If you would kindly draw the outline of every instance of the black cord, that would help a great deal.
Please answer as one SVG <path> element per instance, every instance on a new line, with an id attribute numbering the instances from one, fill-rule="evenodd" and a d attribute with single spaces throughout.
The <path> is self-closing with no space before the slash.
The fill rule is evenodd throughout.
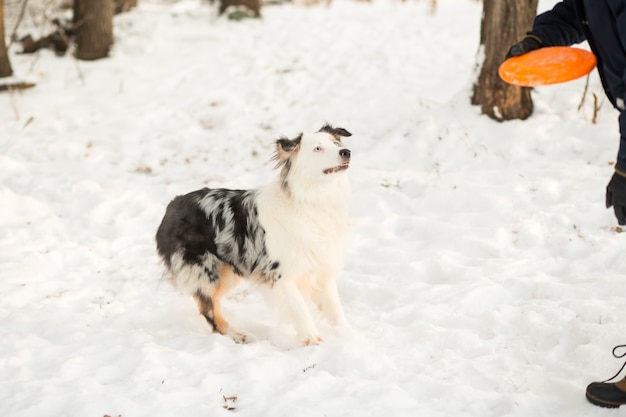
<path id="1" fill-rule="evenodd" d="M 615 352 L 619 349 L 626 349 L 626 345 L 618 345 L 613 348 L 612 353 L 615 358 L 620 359 L 626 357 L 626 350 L 621 354 L 619 355 Z M 626 368 L 626 362 L 624 362 L 619 370 L 615 375 L 608 379 L 602 382 L 605 383 L 611 381 L 620 375 L 622 371 Z"/>

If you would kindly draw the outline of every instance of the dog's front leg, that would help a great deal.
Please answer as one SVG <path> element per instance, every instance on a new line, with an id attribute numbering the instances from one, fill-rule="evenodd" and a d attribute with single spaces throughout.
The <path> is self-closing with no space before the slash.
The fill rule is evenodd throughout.
<path id="1" fill-rule="evenodd" d="M 339 296 L 335 279 L 328 280 L 314 292 L 313 296 L 315 302 L 328 320 L 334 325 L 343 327 L 347 325 L 347 323 Z"/>
<path id="2" fill-rule="evenodd" d="M 322 340 L 311 316 L 306 300 L 294 280 L 284 277 L 275 284 L 274 291 L 280 298 L 280 305 L 287 310 L 285 312 L 295 320 L 297 335 L 298 339 L 302 341 L 304 345 L 319 344 Z"/>

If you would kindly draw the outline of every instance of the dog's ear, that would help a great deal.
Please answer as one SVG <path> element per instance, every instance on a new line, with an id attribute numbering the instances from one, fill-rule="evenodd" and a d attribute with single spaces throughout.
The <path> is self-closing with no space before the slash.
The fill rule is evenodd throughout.
<path id="1" fill-rule="evenodd" d="M 334 127 L 327 123 L 318 131 L 320 132 L 324 132 L 328 133 L 332 135 L 336 138 L 338 139 L 341 137 L 349 137 L 353 135 L 350 132 L 343 128 L 339 127 Z"/>
<path id="2" fill-rule="evenodd" d="M 289 139 L 285 137 L 279 138 L 276 142 L 276 151 L 274 155 L 273 159 L 276 163 L 276 167 L 282 166 L 289 157 L 299 150 L 302 137 L 302 133 L 294 139 Z"/>

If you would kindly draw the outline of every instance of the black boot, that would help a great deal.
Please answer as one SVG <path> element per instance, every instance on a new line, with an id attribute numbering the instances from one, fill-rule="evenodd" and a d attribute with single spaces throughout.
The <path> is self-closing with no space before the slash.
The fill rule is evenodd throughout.
<path id="1" fill-rule="evenodd" d="M 617 382 L 609 382 L 616 378 L 626 366 L 625 362 L 617 374 L 605 381 L 601 382 L 594 382 L 588 385 L 586 391 L 586 397 L 588 401 L 595 405 L 608 408 L 617 408 L 626 403 L 626 378 L 623 379 Z M 618 345 L 613 350 L 613 356 L 616 358 L 622 358 L 626 357 L 626 353 L 619 355 L 615 352 L 619 349 L 626 348 L 626 345 Z"/>
<path id="2" fill-rule="evenodd" d="M 588 401 L 595 405 L 608 408 L 617 408 L 626 403 L 626 377 L 620 381 L 614 383 L 606 382 L 594 382 L 588 385 L 586 392 L 586 397 Z"/>

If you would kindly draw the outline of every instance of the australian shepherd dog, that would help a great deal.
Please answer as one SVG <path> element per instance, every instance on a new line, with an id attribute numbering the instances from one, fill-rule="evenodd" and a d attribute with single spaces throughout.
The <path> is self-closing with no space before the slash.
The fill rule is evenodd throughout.
<path id="1" fill-rule="evenodd" d="M 352 152 L 342 144 L 342 138 L 352 136 L 346 129 L 325 125 L 318 132 L 301 134 L 292 139 L 284 137 L 276 140 L 275 164 L 281 173 L 274 182 L 260 188 L 244 190 L 206 188 L 174 198 L 169 204 L 156 234 L 157 249 L 174 282 L 197 301 L 200 312 L 216 332 L 229 335 L 238 342 L 245 341 L 245 335 L 230 328 L 220 309 L 222 297 L 243 278 L 249 278 L 270 286 L 294 322 L 298 338 L 305 345 L 319 343 L 322 339 L 309 309 L 309 304 L 316 305 L 333 325 L 344 326 L 346 322 L 335 282 L 341 270 L 345 243 L 349 227 L 348 208 L 349 185 L 346 175 Z"/>

